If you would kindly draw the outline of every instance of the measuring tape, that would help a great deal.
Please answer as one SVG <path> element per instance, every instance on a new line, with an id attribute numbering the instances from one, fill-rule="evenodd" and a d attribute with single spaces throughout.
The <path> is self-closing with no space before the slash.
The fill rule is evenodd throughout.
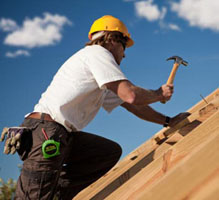
<path id="1" fill-rule="evenodd" d="M 48 139 L 48 137 L 44 129 L 42 127 L 42 131 L 46 140 L 42 145 L 42 150 L 44 159 L 45 158 L 50 158 L 55 156 L 60 155 L 60 142 L 56 142 L 58 141 Z"/>

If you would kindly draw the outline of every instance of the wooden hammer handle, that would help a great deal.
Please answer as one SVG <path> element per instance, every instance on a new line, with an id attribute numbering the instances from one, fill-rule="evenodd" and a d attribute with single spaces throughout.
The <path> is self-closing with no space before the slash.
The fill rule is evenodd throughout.
<path id="1" fill-rule="evenodd" d="M 174 63 L 174 65 L 168 79 L 166 84 L 172 84 L 174 80 L 176 73 L 177 70 L 179 66 L 179 63 Z"/>
<path id="2" fill-rule="evenodd" d="M 178 69 L 179 65 L 179 63 L 174 63 L 173 67 L 168 79 L 166 84 L 173 84 L 177 69 Z M 161 101 L 161 103 L 165 104 L 167 102 L 165 101 Z"/>

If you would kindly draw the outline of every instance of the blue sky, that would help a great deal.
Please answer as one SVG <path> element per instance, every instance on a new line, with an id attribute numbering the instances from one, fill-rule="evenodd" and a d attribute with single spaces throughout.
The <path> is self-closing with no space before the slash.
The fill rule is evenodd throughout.
<path id="1" fill-rule="evenodd" d="M 122 70 L 133 83 L 139 86 L 150 89 L 156 89 L 165 83 L 172 68 L 173 61 L 166 62 L 166 58 L 175 55 L 181 56 L 189 63 L 188 67 L 180 66 L 175 79 L 175 92 L 171 100 L 165 104 L 156 103 L 151 105 L 154 109 L 167 115 L 172 116 L 185 111 L 201 100 L 200 93 L 203 97 L 218 88 L 219 60 L 219 13 L 219 2 L 214 0 L 166 0 L 162 1 L 156 0 L 139 1 L 129 0 L 82 0 L 78 1 L 66 0 L 40 0 L 36 1 L 32 0 L 6 1 L 0 0 L 0 87 L 1 91 L 0 106 L 0 129 L 6 126 L 18 126 L 23 120 L 25 114 L 31 112 L 33 108 L 59 68 L 67 58 L 84 46 L 88 40 L 87 36 L 91 25 L 95 19 L 109 14 L 119 18 L 126 24 L 136 45 L 126 50 L 126 56 L 121 65 Z M 123 157 L 132 151 L 163 127 L 141 120 L 121 108 L 118 108 L 108 115 L 104 110 L 100 110 L 97 116 L 84 130 L 109 138 L 118 142 L 123 148 Z M 3 155 L 3 143 L 0 143 L 0 177 L 6 180 L 11 177 L 17 179 L 19 172 L 17 165 L 21 163 L 17 155 Z"/>

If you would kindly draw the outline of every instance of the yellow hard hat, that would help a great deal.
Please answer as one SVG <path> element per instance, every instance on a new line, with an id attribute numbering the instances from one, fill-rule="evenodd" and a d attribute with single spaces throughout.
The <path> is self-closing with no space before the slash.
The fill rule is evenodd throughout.
<path id="1" fill-rule="evenodd" d="M 91 27 L 89 32 L 88 37 L 91 41 L 92 37 L 92 34 L 99 31 L 116 31 L 121 32 L 124 36 L 128 38 L 127 45 L 125 46 L 130 47 L 134 44 L 134 42 L 131 37 L 129 33 L 128 34 L 128 30 L 124 23 L 117 18 L 114 17 L 110 15 L 106 15 L 100 18 L 95 21 L 94 22 Z"/>

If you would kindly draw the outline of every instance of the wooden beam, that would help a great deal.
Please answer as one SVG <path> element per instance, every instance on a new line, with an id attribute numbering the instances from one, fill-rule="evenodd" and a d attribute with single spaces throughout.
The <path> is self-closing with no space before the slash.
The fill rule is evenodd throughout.
<path id="1" fill-rule="evenodd" d="M 191 196 L 196 195 L 196 193 L 200 192 L 201 186 L 205 187 L 206 183 L 210 181 L 215 182 L 213 175 L 218 175 L 219 167 L 219 129 L 217 129 L 212 136 L 208 138 L 206 142 L 201 145 L 184 160 L 178 164 L 175 168 L 168 173 L 156 184 L 152 185 L 143 191 L 138 199 L 139 200 L 151 200 L 151 199 L 155 200 L 166 199 L 170 200 L 185 199 L 191 199 Z M 213 185 L 212 186 L 214 191 L 216 191 L 218 187 L 218 183 Z M 207 196 L 212 195 L 206 190 Z"/>
<path id="2" fill-rule="evenodd" d="M 197 185 L 196 186 L 196 187 L 190 190 L 186 196 L 187 196 L 187 199 L 198 200 L 217 200 L 219 196 L 219 169 L 218 169 L 213 172 L 205 179 Z"/>
<path id="3" fill-rule="evenodd" d="M 218 96 L 206 105 L 193 113 L 185 119 L 172 128 L 168 128 L 167 130 L 163 130 L 155 135 L 154 137 L 155 141 L 159 143 L 162 140 L 166 138 L 170 135 L 174 133 L 178 130 L 190 123 L 194 122 L 195 120 L 199 119 L 200 122 L 202 118 L 203 119 L 206 120 L 206 114 L 207 116 L 207 117 L 213 113 L 218 110 L 219 106 L 219 96 Z"/>
<path id="4" fill-rule="evenodd" d="M 217 135 L 219 130 L 219 111 L 211 117 L 185 137 L 169 149 L 156 159 L 149 165 L 144 168 L 137 174 L 106 198 L 108 200 L 112 200 L 117 198 L 121 200 L 134 199 L 138 199 L 138 195 L 142 193 L 146 189 L 157 182 L 171 170 L 177 164 L 190 155 L 192 151 L 193 151 L 199 146 L 206 141 L 209 137 Z"/>
<path id="5" fill-rule="evenodd" d="M 172 145 L 167 145 L 168 143 L 161 145 L 155 142 L 154 138 L 152 138 L 146 142 L 130 154 L 120 162 L 109 172 L 104 176 L 96 182 L 83 191 L 73 199 L 77 200 L 84 199 L 82 200 L 91 199 L 95 200 L 94 196 L 105 197 L 107 196 L 123 184 L 137 173 L 144 167 L 146 166 L 154 160 L 156 156 L 159 156 L 158 149 L 164 148 L 159 152 L 161 153 L 170 147 Z M 188 124 L 197 117 L 200 116 L 200 112 L 193 108 L 193 111 L 196 111 L 195 115 L 189 117 Z M 170 129 L 162 129 L 158 135 L 164 136 L 164 133 Z M 218 99 L 214 91 L 214 98 L 210 94 L 208 99 Z M 170 132 L 176 134 L 177 130 Z M 200 104 L 197 105 L 200 107 Z M 181 125 L 184 126 L 185 124 Z"/>
<path id="6" fill-rule="evenodd" d="M 206 105 L 206 102 L 205 101 L 209 102 L 208 103 L 214 99 L 215 97 L 219 96 L 219 88 L 216 89 L 216 90 L 211 93 L 211 94 L 204 98 L 206 100 L 204 101 L 202 100 L 188 110 L 188 112 L 193 113 L 201 108 Z"/>

